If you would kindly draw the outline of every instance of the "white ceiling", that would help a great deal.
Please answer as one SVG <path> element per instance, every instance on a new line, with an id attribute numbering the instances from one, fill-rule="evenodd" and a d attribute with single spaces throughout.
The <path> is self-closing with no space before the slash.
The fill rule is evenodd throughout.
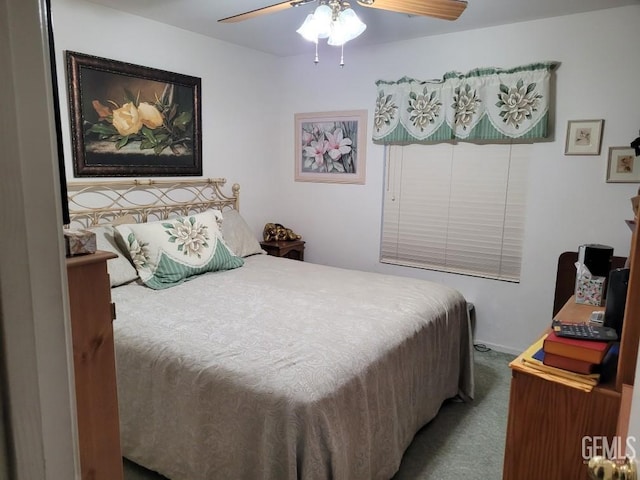
<path id="1" fill-rule="evenodd" d="M 280 56 L 286 56 L 308 53 L 314 48 L 295 32 L 307 14 L 313 11 L 315 3 L 254 18 L 237 23 L 217 23 L 218 19 L 278 3 L 279 0 L 90 0 L 93 2 L 232 43 Z M 353 9 L 367 25 L 367 30 L 358 38 L 349 43 L 350 46 L 365 46 L 426 36 L 578 13 L 635 4 L 640 0 L 468 0 L 468 6 L 458 20 L 449 21 L 423 17 L 412 17 L 402 14 L 361 7 L 352 1 Z"/>

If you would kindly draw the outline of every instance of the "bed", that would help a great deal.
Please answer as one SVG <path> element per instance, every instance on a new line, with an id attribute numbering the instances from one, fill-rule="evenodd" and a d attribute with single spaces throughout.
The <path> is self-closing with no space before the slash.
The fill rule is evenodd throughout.
<path id="1" fill-rule="evenodd" d="M 118 317 L 114 323 L 122 455 L 173 480 L 250 479 L 346 479 L 389 479 L 397 472 L 403 454 L 418 430 L 435 417 L 444 400 L 457 396 L 467 400 L 473 397 L 472 353 L 466 300 L 456 289 L 421 280 L 331 267 L 265 255 L 239 213 L 239 187 L 235 184 L 230 195 L 223 194 L 224 179 L 174 181 L 68 183 L 72 227 L 95 229 L 99 248 L 113 250 L 120 256 L 108 265 Z M 191 274 L 168 287 L 155 285 L 128 259 L 124 241 L 130 232 L 169 227 L 168 219 L 198 218 L 219 211 L 208 231 L 219 229 L 220 245 L 227 246 L 234 262 L 230 268 Z M 139 244 L 154 244 L 138 235 Z M 105 232 L 117 232 L 111 239 Z"/>

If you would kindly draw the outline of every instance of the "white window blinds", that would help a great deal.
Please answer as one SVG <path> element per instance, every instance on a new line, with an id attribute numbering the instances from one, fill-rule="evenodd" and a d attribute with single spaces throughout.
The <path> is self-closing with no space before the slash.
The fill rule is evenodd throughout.
<path id="1" fill-rule="evenodd" d="M 387 161 L 380 262 L 519 282 L 524 223 L 529 145 L 511 145 L 440 144 L 430 145 L 387 146 Z"/>

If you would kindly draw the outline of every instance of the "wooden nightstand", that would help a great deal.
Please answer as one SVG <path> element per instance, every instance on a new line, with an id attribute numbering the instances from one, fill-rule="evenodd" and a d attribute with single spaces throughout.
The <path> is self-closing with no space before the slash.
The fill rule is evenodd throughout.
<path id="1" fill-rule="evenodd" d="M 108 480 L 122 480 L 123 474 L 118 407 L 114 337 L 112 324 L 114 317 L 114 306 L 111 302 L 111 292 L 106 260 L 117 257 L 113 253 L 96 251 L 96 253 L 66 258 L 74 366 L 81 479 Z"/>
<path id="2" fill-rule="evenodd" d="M 304 259 L 304 255 L 305 241 L 299 240 L 294 240 L 290 241 L 264 241 L 260 242 L 261 247 L 270 255 L 272 256 L 288 258 L 303 261 Z"/>

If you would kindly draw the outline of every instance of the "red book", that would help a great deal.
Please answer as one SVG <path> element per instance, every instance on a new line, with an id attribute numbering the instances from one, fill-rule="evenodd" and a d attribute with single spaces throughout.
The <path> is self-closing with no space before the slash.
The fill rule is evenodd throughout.
<path id="1" fill-rule="evenodd" d="M 551 353 L 545 352 L 543 362 L 546 365 L 562 369 L 581 374 L 590 374 L 594 373 L 596 368 L 599 365 L 593 363 L 562 356 Z"/>
<path id="2" fill-rule="evenodd" d="M 583 340 L 557 336 L 553 330 L 545 339 L 543 343 L 543 348 L 545 355 L 549 353 L 573 359 L 595 364 L 601 363 L 610 345 L 610 342 L 589 340 Z"/>

